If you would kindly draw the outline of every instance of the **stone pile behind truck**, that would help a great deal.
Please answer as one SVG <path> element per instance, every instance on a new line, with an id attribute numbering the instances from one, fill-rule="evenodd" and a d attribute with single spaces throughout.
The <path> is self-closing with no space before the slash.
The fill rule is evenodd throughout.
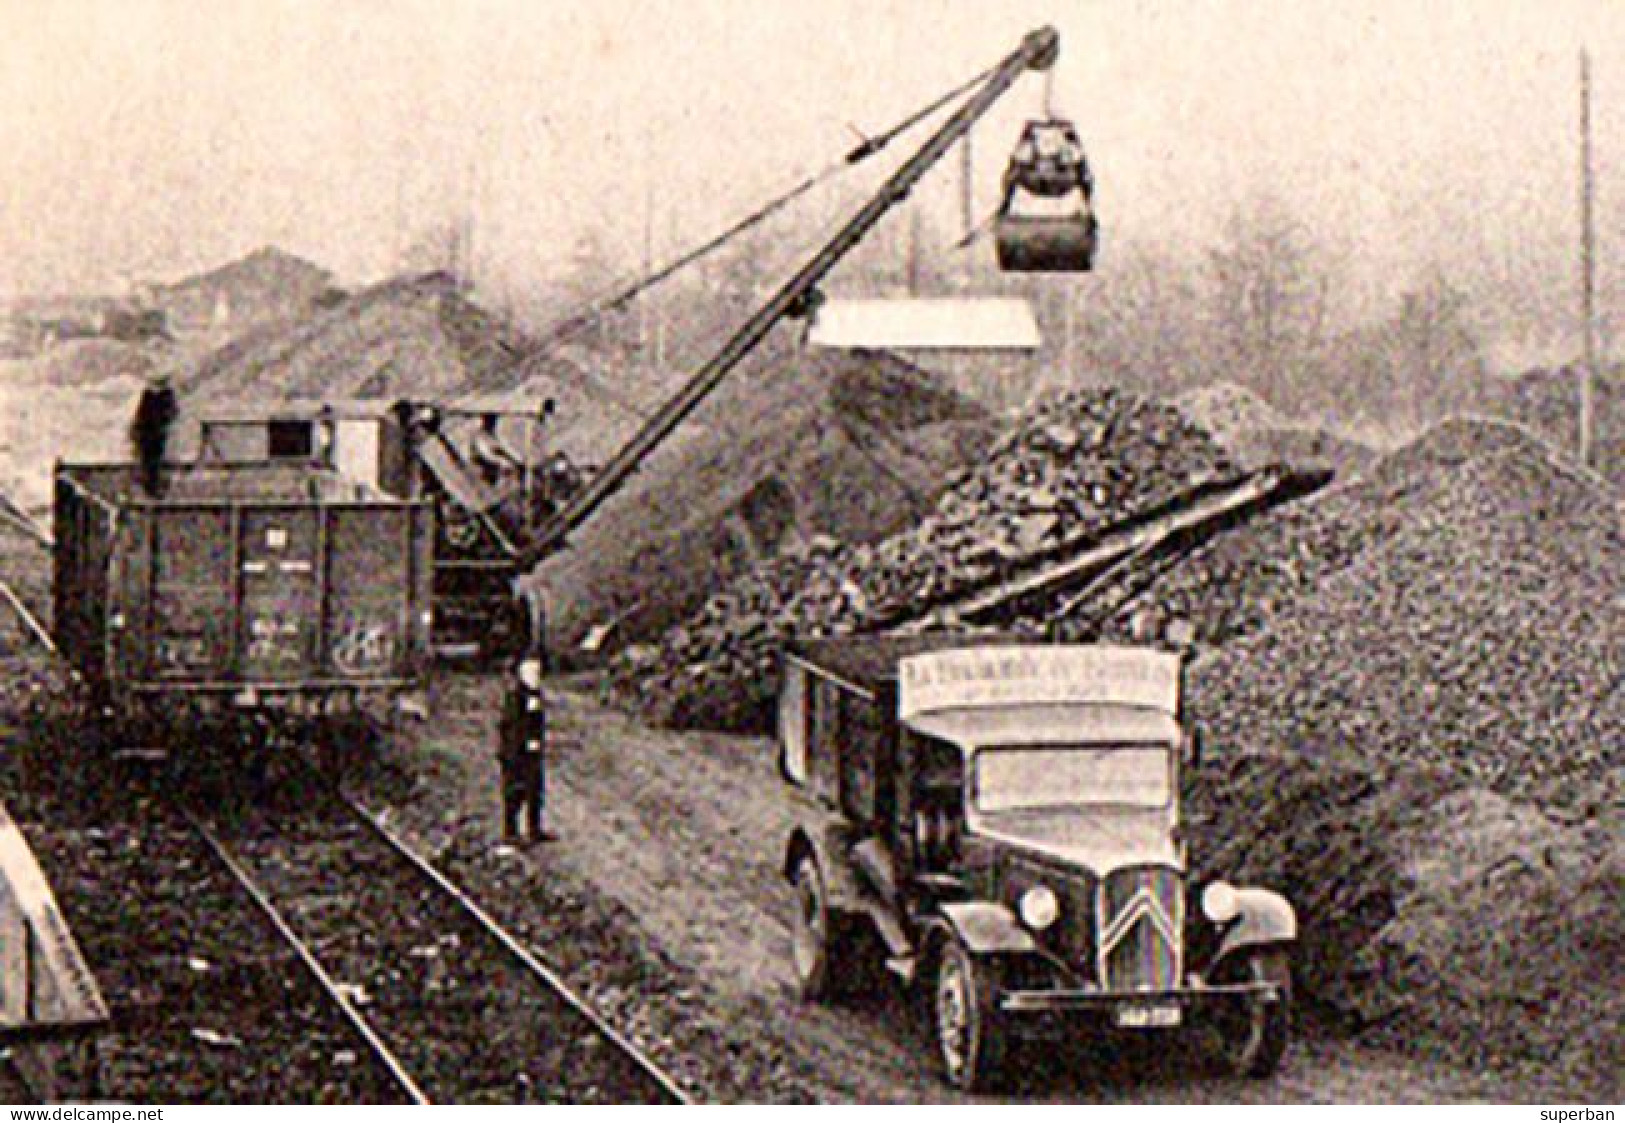
<path id="1" fill-rule="evenodd" d="M 1078 641 L 1174 642 L 1192 650 L 1190 708 L 1207 735 L 1206 761 L 1188 772 L 1196 847 L 1220 869 L 1285 890 L 1304 920 L 1297 978 L 1308 1001 L 1373 1040 L 1474 1065 L 1531 1065 L 1617 1100 L 1619 1025 L 1625 1001 L 1612 979 L 1625 933 L 1618 903 L 1625 884 L 1619 813 L 1625 791 L 1625 534 L 1616 493 L 1514 424 L 1454 420 L 1373 463 L 1357 478 L 1309 500 L 1261 513 L 1219 534 L 1109 570 L 1081 596 L 1026 604 L 1003 625 Z M 617 667 L 669 721 L 760 726 L 775 685 L 779 637 L 882 628 L 897 603 L 945 597 L 1015 559 L 1059 547 L 1093 519 L 1129 514 L 1230 465 L 1205 434 L 1170 424 L 1159 408 L 1103 391 L 1051 404 L 999 444 L 983 466 L 952 483 L 932 516 L 911 531 L 868 548 L 813 540 L 752 571 L 714 597 L 697 617 Z M 1161 459 L 1140 461 L 1123 444 L 1160 445 Z"/>
<path id="2" fill-rule="evenodd" d="M 1188 677 L 1191 709 L 1206 733 L 1206 763 L 1190 775 L 1200 854 L 1287 892 L 1305 921 L 1298 970 L 1303 992 L 1380 1040 L 1476 1064 L 1535 1064 L 1599 1088 L 1617 1068 L 1616 1028 L 1625 1008 L 1617 988 L 1594 985 L 1614 972 L 1625 928 L 1617 906 L 1625 881 L 1619 822 L 1625 777 L 1625 537 L 1608 488 L 1513 425 L 1451 421 L 1374 465 L 1364 479 L 1240 526 L 1159 572 L 1125 578 L 1057 627 L 1068 638 L 1122 637 L 1186 620 L 1199 650 Z"/>
<path id="3" fill-rule="evenodd" d="M 673 724 L 723 728 L 761 728 L 771 703 L 779 642 L 787 635 L 824 635 L 879 628 L 1077 541 L 1103 526 L 1152 509 L 1197 486 L 1235 471 L 1224 450 L 1174 410 L 1109 387 L 1077 391 L 1045 404 L 993 446 L 981 464 L 952 481 L 930 514 L 912 528 L 872 545 L 852 545 L 824 535 L 792 545 L 717 592 L 691 619 L 667 632 L 658 645 L 628 649 L 612 671 L 655 719 Z"/>

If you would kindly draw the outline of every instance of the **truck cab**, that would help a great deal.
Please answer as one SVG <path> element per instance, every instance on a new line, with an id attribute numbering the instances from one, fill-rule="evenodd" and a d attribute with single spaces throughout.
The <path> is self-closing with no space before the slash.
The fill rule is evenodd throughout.
<path id="1" fill-rule="evenodd" d="M 801 810 L 784 852 L 784 872 L 794 891 L 792 964 L 804 998 L 825 1001 L 852 995 L 890 972 L 918 988 L 944 1076 L 967 1091 L 996 1084 L 1009 1039 L 1060 1034 L 1081 1026 L 1151 1034 L 1202 1025 L 1214 1030 L 1232 1069 L 1252 1076 L 1273 1072 L 1287 1043 L 1294 914 L 1284 898 L 1267 890 L 1210 882 L 1193 902 L 1180 820 L 1179 777 L 1196 741 L 1181 719 L 1179 656 L 1146 648 L 1040 644 L 1003 637 L 916 636 L 828 638 L 794 645 L 786 652 L 780 706 L 781 767 Z"/>

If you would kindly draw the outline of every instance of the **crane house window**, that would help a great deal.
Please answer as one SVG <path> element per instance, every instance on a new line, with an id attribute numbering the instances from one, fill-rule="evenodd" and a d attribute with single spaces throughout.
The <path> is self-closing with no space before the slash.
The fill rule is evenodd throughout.
<path id="1" fill-rule="evenodd" d="M 274 420 L 268 423 L 268 451 L 271 459 L 303 460 L 312 458 L 315 452 L 313 424 L 309 421 L 297 420 L 278 421 Z"/>

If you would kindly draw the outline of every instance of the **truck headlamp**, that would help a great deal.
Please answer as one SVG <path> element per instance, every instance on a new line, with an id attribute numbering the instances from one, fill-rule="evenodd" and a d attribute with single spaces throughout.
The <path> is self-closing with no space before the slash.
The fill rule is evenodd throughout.
<path id="1" fill-rule="evenodd" d="M 1036 931 L 1042 931 L 1054 923 L 1059 914 L 1059 904 L 1056 896 L 1052 890 L 1044 886 L 1037 886 L 1026 891 L 1019 899 L 1018 909 L 1021 920 L 1030 928 Z"/>
<path id="2" fill-rule="evenodd" d="M 1237 893 L 1233 886 L 1221 880 L 1210 883 L 1203 891 L 1200 900 L 1202 910 L 1207 919 L 1217 925 L 1229 924 L 1239 913 L 1240 907 Z"/>

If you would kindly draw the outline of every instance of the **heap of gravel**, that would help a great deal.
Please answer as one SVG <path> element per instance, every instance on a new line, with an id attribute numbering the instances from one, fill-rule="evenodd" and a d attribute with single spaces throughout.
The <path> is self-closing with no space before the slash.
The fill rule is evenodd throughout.
<path id="1" fill-rule="evenodd" d="M 1560 462 L 1523 429 L 1491 423 L 1457 421 L 1376 464 L 1367 480 L 1244 527 L 1139 590 L 1128 614 L 1177 614 L 1191 620 L 1203 649 L 1188 678 L 1191 706 L 1206 735 L 1209 761 L 1190 778 L 1193 808 L 1207 820 L 1194 851 L 1213 872 L 1256 879 L 1288 893 L 1303 923 L 1299 970 L 1305 993 L 1387 1041 L 1476 1063 L 1538 1063 L 1606 1087 L 1618 1047 L 1599 1026 L 1619 1024 L 1621 999 L 1595 987 L 1625 937 L 1616 903 L 1625 875 L 1618 829 L 1625 713 L 1625 534 L 1604 484 Z M 1107 622 L 1107 634 L 1128 630 L 1122 614 Z"/>
<path id="2" fill-rule="evenodd" d="M 729 729 L 760 726 L 772 691 L 778 647 L 787 635 L 833 635 L 889 624 L 1031 561 L 1063 550 L 1103 526 L 1150 510 L 1191 489 L 1233 473 L 1233 465 L 1217 444 L 1171 409 L 1108 387 L 1075 392 L 1045 404 L 993 446 L 982 462 L 952 481 L 931 513 L 912 527 L 870 546 L 819 535 L 788 547 L 717 591 L 692 618 L 666 632 L 657 645 L 627 649 L 611 673 L 658 721 Z"/>
<path id="3" fill-rule="evenodd" d="M 1455 461 L 1448 431 L 1384 464 L 1378 484 L 1298 514 L 1354 546 L 1338 566 L 1339 547 L 1303 550 L 1294 558 L 1310 575 L 1260 629 L 1199 664 L 1192 678 L 1195 703 L 1216 737 L 1260 752 L 1294 752 L 1309 743 L 1370 760 L 1426 766 L 1520 800 L 1585 813 L 1620 795 L 1620 747 L 1625 744 L 1625 541 L 1618 519 L 1593 482 L 1554 463 L 1538 445 L 1527 441 Z"/>

